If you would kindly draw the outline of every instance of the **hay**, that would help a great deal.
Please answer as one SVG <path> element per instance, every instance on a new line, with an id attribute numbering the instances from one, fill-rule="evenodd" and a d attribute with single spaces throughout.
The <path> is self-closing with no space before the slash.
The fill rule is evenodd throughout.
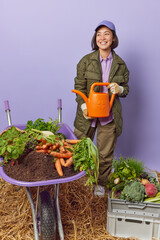
<path id="1" fill-rule="evenodd" d="M 88 187 L 85 187 L 84 184 L 86 182 L 86 178 L 84 177 L 80 179 L 72 182 L 59 185 L 59 198 L 61 213 L 62 222 L 64 230 L 65 240 L 121 240 L 125 238 L 119 238 L 113 237 L 108 234 L 106 230 L 107 212 L 107 192 L 104 197 L 95 197 Z M 13 185 L 6 182 L 0 178 L 0 240 L 34 240 L 33 223 L 30 204 L 26 193 L 25 188 Z M 41 187 L 40 190 L 46 190 L 50 191 L 51 195 L 54 196 L 54 185 L 51 186 Z M 37 188 L 31 188 L 32 195 L 35 200 L 36 198 L 36 192 Z M 158 178 L 160 178 L 160 174 L 157 172 Z M 57 234 L 57 240 L 59 240 L 58 232 Z M 131 240 L 131 238 L 127 238 L 127 240 Z"/>

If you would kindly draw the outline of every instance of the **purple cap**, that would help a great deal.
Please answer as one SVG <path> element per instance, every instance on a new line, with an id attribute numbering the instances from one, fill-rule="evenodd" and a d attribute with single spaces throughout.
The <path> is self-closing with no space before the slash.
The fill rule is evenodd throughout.
<path id="1" fill-rule="evenodd" d="M 105 26 L 112 30 L 116 32 L 116 30 L 115 26 L 112 22 L 105 20 L 103 20 L 103 21 L 99 23 L 95 30 L 96 32 L 97 30 L 100 26 Z"/>

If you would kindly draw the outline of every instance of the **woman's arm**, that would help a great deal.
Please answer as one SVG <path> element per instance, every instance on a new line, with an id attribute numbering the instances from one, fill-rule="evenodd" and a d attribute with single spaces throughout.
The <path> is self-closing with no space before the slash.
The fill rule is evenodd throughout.
<path id="1" fill-rule="evenodd" d="M 129 79 L 129 71 L 125 65 L 125 68 L 123 76 L 124 80 L 124 81 L 119 85 L 123 87 L 123 91 L 120 95 L 120 97 L 126 97 L 128 95 L 129 91 L 129 87 L 128 83 Z"/>
<path id="2" fill-rule="evenodd" d="M 77 75 L 74 80 L 75 80 L 75 86 L 74 84 L 75 89 L 80 91 L 87 96 L 87 80 L 85 78 L 86 64 L 86 60 L 85 62 L 84 57 L 77 65 Z M 81 105 L 85 102 L 84 101 L 83 98 L 79 95 L 77 93 L 76 99 L 77 103 Z"/>

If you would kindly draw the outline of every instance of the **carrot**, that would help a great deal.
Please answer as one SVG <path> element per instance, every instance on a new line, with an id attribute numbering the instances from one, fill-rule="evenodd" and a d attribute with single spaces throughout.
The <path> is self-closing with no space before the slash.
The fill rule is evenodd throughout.
<path id="1" fill-rule="evenodd" d="M 63 173 L 60 161 L 60 159 L 58 158 L 55 163 L 55 166 L 57 171 L 59 175 L 59 176 L 63 176 Z"/>
<path id="2" fill-rule="evenodd" d="M 51 146 L 52 150 L 57 150 L 55 149 L 59 148 L 60 144 L 58 143 L 55 144 Z"/>
<path id="3" fill-rule="evenodd" d="M 80 167 L 79 169 L 80 173 L 82 171 L 82 167 Z"/>
<path id="4" fill-rule="evenodd" d="M 73 163 L 73 158 L 71 157 L 67 159 L 66 162 L 65 167 L 68 167 L 72 165 Z"/>
<path id="5" fill-rule="evenodd" d="M 60 162 L 62 166 L 65 166 L 66 162 L 65 162 L 64 158 L 60 158 Z"/>
<path id="6" fill-rule="evenodd" d="M 69 144 L 65 146 L 66 151 L 68 148 L 68 150 L 72 150 L 73 152 L 74 147 L 71 145 Z"/>
<path id="7" fill-rule="evenodd" d="M 47 147 L 49 147 L 53 146 L 53 144 L 48 142 L 46 143 Z"/>
<path id="8" fill-rule="evenodd" d="M 38 145 L 35 147 L 37 150 L 42 150 L 42 146 Z"/>
<path id="9" fill-rule="evenodd" d="M 42 144 L 45 144 L 47 143 L 47 140 L 43 138 L 37 141 L 44 143 Z"/>
<path id="10" fill-rule="evenodd" d="M 47 144 L 44 144 L 41 146 L 43 149 L 47 149 L 48 148 Z"/>
<path id="11" fill-rule="evenodd" d="M 65 153 L 61 153 L 53 151 L 50 153 L 50 154 L 55 157 L 62 158 L 67 158 L 71 157 L 73 153 L 69 152 L 69 151 Z"/>
<path id="12" fill-rule="evenodd" d="M 36 150 L 36 152 L 41 153 L 45 153 L 49 152 L 45 149 L 38 149 L 40 150 Z"/>
<path id="13" fill-rule="evenodd" d="M 65 140 L 63 143 L 64 146 L 68 146 L 69 144 L 69 142 L 68 144 Z"/>
<path id="14" fill-rule="evenodd" d="M 72 144 L 76 144 L 82 140 L 78 139 L 66 139 L 66 142 Z"/>
<path id="15" fill-rule="evenodd" d="M 64 147 L 65 146 L 60 146 L 59 149 L 61 153 L 64 153 L 66 151 Z"/>

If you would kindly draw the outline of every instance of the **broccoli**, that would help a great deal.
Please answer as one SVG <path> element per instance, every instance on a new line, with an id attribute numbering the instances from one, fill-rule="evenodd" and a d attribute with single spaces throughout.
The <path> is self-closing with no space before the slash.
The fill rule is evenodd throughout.
<path id="1" fill-rule="evenodd" d="M 128 201 L 137 202 L 143 202 L 145 195 L 145 187 L 137 180 L 132 180 L 126 184 L 122 192 L 119 197 L 119 199 L 123 199 Z"/>

